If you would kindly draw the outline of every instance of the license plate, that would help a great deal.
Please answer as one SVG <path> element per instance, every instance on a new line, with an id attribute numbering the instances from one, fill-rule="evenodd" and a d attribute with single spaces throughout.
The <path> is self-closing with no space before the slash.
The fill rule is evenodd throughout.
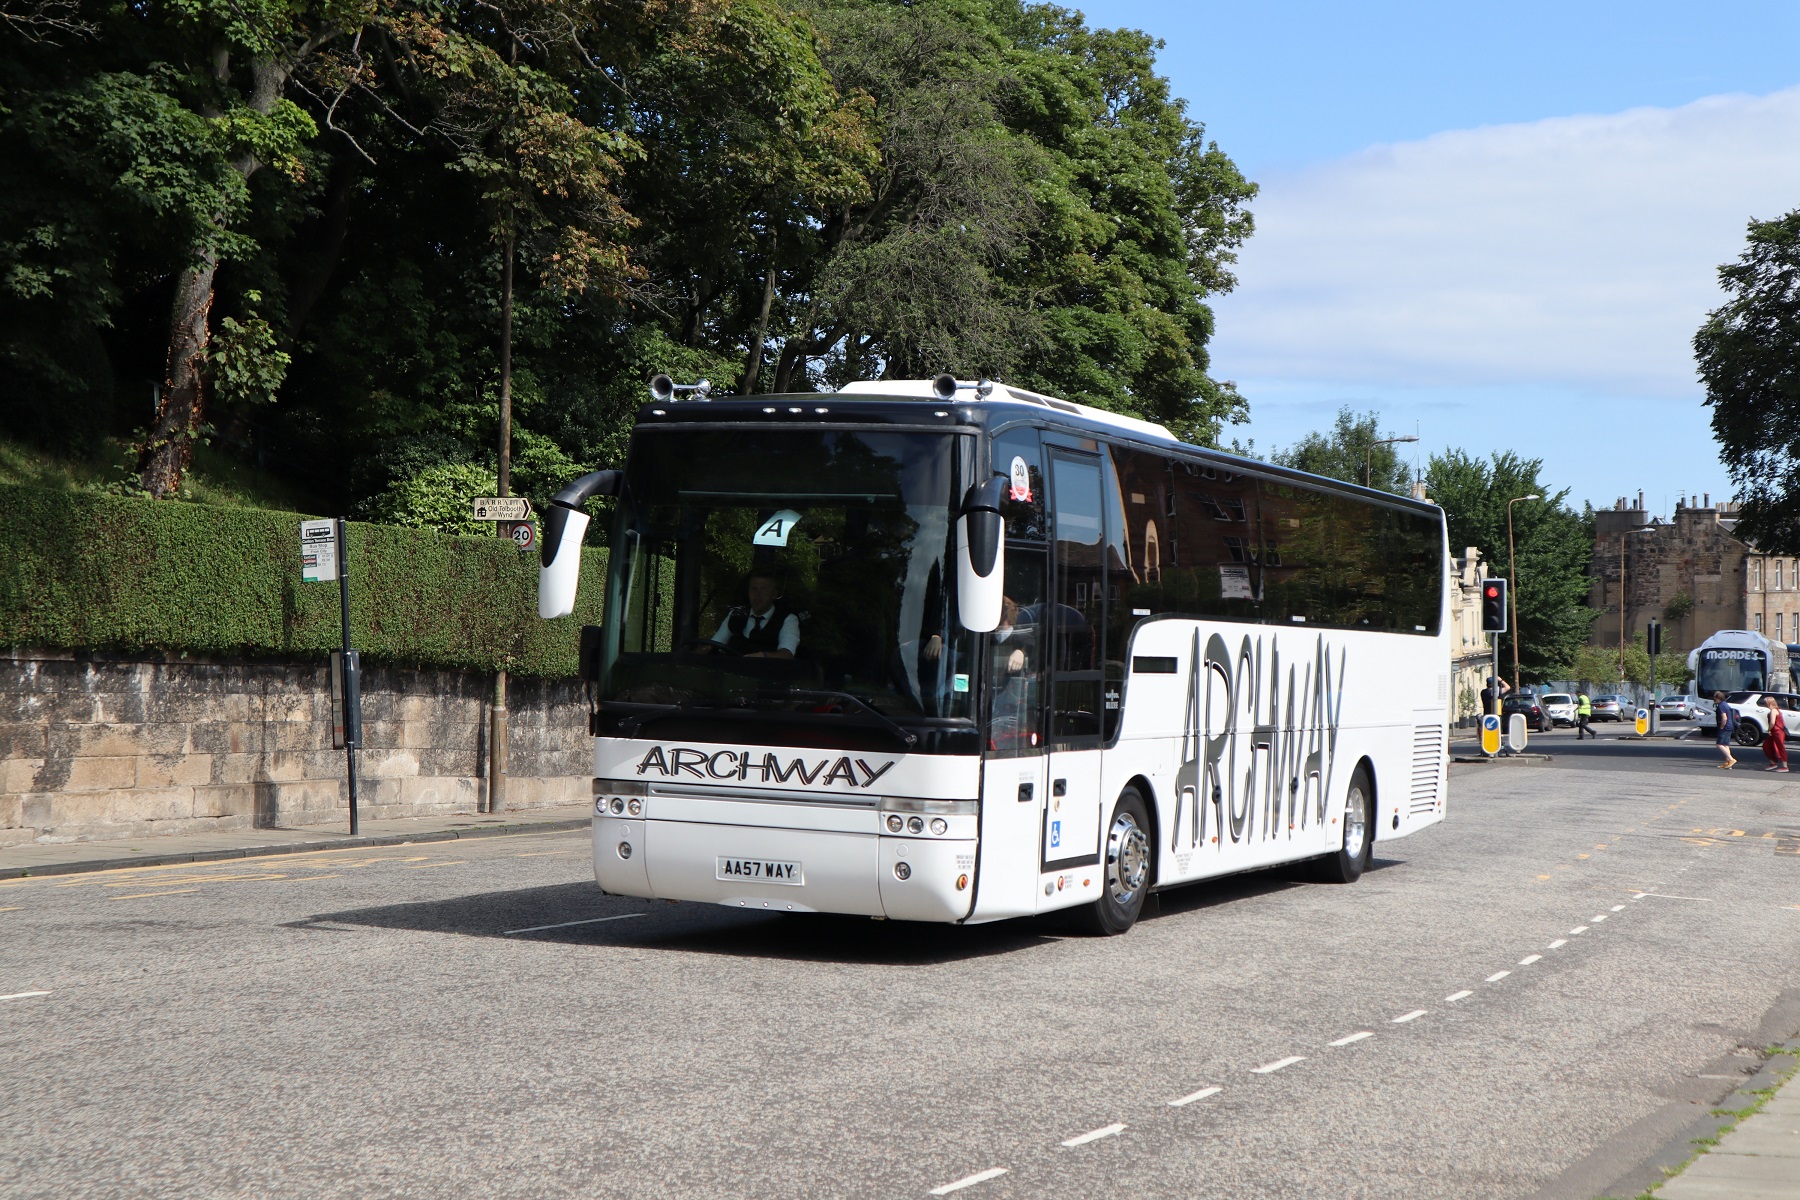
<path id="1" fill-rule="evenodd" d="M 797 862 L 749 858 L 718 857 L 716 879 L 720 881 L 765 883 L 798 886 L 803 884 L 802 864 Z"/>

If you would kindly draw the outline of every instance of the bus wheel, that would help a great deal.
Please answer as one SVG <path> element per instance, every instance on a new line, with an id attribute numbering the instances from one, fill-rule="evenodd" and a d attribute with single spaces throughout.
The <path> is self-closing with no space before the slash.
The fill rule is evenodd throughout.
<path id="1" fill-rule="evenodd" d="M 1746 717 L 1739 720 L 1733 731 L 1733 740 L 1737 745 L 1749 747 L 1760 746 L 1764 738 L 1763 730 L 1753 719 Z"/>
<path id="2" fill-rule="evenodd" d="M 1374 827 L 1373 787 L 1365 769 L 1359 766 L 1352 776 L 1345 805 L 1343 842 L 1340 851 L 1318 860 L 1315 878 L 1321 882 L 1336 883 L 1350 883 L 1356 881 L 1365 870 L 1371 858 Z"/>
<path id="3" fill-rule="evenodd" d="M 1108 936 L 1121 934 L 1130 929 L 1141 913 L 1149 884 L 1151 860 L 1148 813 L 1144 800 L 1135 788 L 1126 788 L 1115 805 L 1103 850 L 1101 897 L 1089 908 L 1089 921 L 1094 932 Z"/>

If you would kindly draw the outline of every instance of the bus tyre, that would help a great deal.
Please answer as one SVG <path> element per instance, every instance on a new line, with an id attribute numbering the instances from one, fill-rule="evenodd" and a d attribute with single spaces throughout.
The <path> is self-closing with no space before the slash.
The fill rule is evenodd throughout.
<path id="1" fill-rule="evenodd" d="M 1319 882 L 1336 883 L 1350 883 L 1356 881 L 1365 870 L 1371 858 L 1375 823 L 1372 784 L 1365 769 L 1360 765 L 1352 775 L 1345 804 L 1343 842 L 1340 850 L 1317 861 L 1315 877 Z"/>
<path id="2" fill-rule="evenodd" d="M 1088 922 L 1093 932 L 1105 936 L 1122 934 L 1131 928 L 1141 913 L 1149 886 L 1151 857 L 1148 812 L 1144 799 L 1135 788 L 1126 788 L 1115 804 L 1102 850 L 1102 895 L 1088 909 Z"/>
<path id="3" fill-rule="evenodd" d="M 1753 718 L 1745 717 L 1739 720 L 1733 730 L 1732 740 L 1738 745 L 1748 747 L 1760 746 L 1764 738 L 1764 730 Z"/>

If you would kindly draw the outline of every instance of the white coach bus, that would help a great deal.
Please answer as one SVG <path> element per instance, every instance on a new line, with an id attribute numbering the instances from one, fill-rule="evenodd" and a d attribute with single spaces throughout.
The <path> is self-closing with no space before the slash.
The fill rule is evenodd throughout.
<path id="1" fill-rule="evenodd" d="M 547 618 L 571 612 L 590 496 L 614 496 L 603 625 L 583 630 L 595 755 L 593 843 L 597 881 L 606 892 L 768 910 L 972 923 L 1082 906 L 1099 932 L 1128 930 L 1149 891 L 1286 862 L 1331 881 L 1355 881 L 1378 841 L 1401 837 L 1444 818 L 1450 636 L 1444 515 L 1435 506 L 1181 444 L 1164 427 L 1005 386 L 952 380 L 859 382 L 835 394 L 704 398 L 659 376 L 639 414 L 624 470 L 589 474 L 562 491 L 545 513 L 540 611 Z"/>

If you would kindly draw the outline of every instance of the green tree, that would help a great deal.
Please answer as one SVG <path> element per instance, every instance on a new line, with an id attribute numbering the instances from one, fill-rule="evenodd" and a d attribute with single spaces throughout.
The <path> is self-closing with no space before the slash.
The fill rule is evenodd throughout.
<path id="1" fill-rule="evenodd" d="M 1430 458 L 1424 475 L 1428 496 L 1445 510 L 1451 549 L 1475 546 L 1498 575 L 1516 575 L 1515 604 L 1518 617 L 1510 632 L 1501 636 L 1501 668 L 1509 676 L 1516 651 L 1522 681 L 1538 682 L 1563 677 L 1586 641 L 1596 613 L 1586 603 L 1589 592 L 1588 568 L 1593 542 L 1591 528 L 1567 504 L 1569 488 L 1551 493 L 1539 478 L 1542 460 L 1522 459 L 1511 452 L 1497 452 L 1486 461 L 1454 449 Z M 1514 558 L 1508 558 L 1508 501 L 1530 495 L 1543 498 L 1511 504 Z"/>
<path id="2" fill-rule="evenodd" d="M 1719 267 L 1720 283 L 1729 300 L 1709 315 L 1694 339 L 1694 349 L 1721 456 L 1731 476 L 1742 508 L 1736 533 L 1771 553 L 1800 553 L 1800 417 L 1800 209 L 1774 220 L 1749 222 L 1747 247 L 1736 262 Z"/>
<path id="3" fill-rule="evenodd" d="M 1313 431 L 1293 445 L 1273 453 L 1271 461 L 1315 474 L 1358 484 L 1368 483 L 1378 489 L 1404 495 L 1411 493 L 1412 473 L 1392 444 L 1376 444 L 1397 435 L 1380 433 L 1378 415 L 1372 411 L 1358 416 L 1347 406 L 1341 408 L 1330 432 Z"/>

